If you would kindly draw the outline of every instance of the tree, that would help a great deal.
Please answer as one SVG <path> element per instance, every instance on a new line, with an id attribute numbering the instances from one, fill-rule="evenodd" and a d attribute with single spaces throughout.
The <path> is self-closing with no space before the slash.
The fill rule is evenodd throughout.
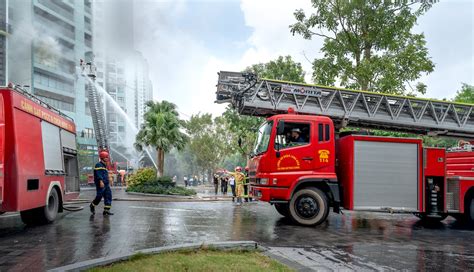
<path id="1" fill-rule="evenodd" d="M 267 63 L 263 63 L 255 64 L 251 66 L 246 68 L 246 71 L 255 73 L 261 78 L 267 78 L 271 79 L 291 81 L 296 82 L 304 82 L 305 73 L 302 68 L 301 63 L 294 62 L 290 56 L 280 56 L 275 60 L 273 60 Z"/>
<path id="2" fill-rule="evenodd" d="M 335 85 L 337 79 L 341 85 L 348 88 L 398 94 L 407 94 L 406 85 L 410 88 L 411 95 L 417 92 L 424 94 L 427 86 L 418 82 L 416 90 L 411 87 L 411 83 L 420 77 L 422 73 L 429 73 L 433 71 L 434 64 L 429 57 L 425 39 L 423 34 L 414 34 L 410 31 L 416 23 L 417 19 L 431 7 L 430 0 L 414 1 L 356 0 L 352 1 L 334 0 L 312 0 L 312 4 L 316 11 L 308 17 L 303 10 L 297 10 L 294 14 L 297 22 L 290 26 L 291 33 L 301 35 L 306 39 L 310 39 L 314 36 L 324 37 L 324 44 L 322 48 L 323 57 L 315 59 L 313 63 L 313 81 L 327 85 Z M 418 9 L 412 6 L 418 4 Z"/>
<path id="3" fill-rule="evenodd" d="M 186 122 L 186 130 L 190 137 L 189 149 L 195 158 L 196 164 L 200 167 L 203 172 L 207 172 L 209 177 L 211 176 L 212 172 L 223 160 L 228 153 L 229 149 L 228 139 L 228 135 L 223 127 L 224 124 L 221 117 L 218 117 L 213 119 L 211 114 L 199 114 L 195 115 L 192 115 L 188 122 Z"/>
<path id="4" fill-rule="evenodd" d="M 156 149 L 157 153 L 157 176 L 159 177 L 163 176 L 164 162 L 164 155 L 174 147 L 179 150 L 183 149 L 187 140 L 187 136 L 180 130 L 183 126 L 184 122 L 179 119 L 179 115 L 176 109 L 176 105 L 170 102 L 164 100 L 161 102 L 156 102 L 150 101 L 146 103 L 148 110 L 144 115 L 145 121 L 137 135 L 135 146 L 137 150 L 142 151 L 144 147 L 150 146 Z"/>
<path id="5" fill-rule="evenodd" d="M 455 102 L 470 103 L 474 104 L 474 86 L 464 83 L 463 82 L 461 90 L 458 91 L 454 99 Z"/>
<path id="6" fill-rule="evenodd" d="M 260 117 L 250 116 L 245 116 L 241 115 L 234 109 L 228 106 L 222 116 L 225 121 L 225 125 L 227 133 L 230 137 L 230 146 L 232 154 L 238 152 L 242 156 L 246 158 L 252 151 L 256 138 L 256 132 L 259 126 L 263 123 L 264 119 Z"/>

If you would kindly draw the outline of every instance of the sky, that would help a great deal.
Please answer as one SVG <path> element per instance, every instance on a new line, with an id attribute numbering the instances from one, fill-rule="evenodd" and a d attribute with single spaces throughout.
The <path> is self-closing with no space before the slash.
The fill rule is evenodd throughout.
<path id="1" fill-rule="evenodd" d="M 308 12 L 312 11 L 310 0 L 192 0 L 188 1 L 180 0 L 136 0 L 134 8 L 135 38 L 135 46 L 148 61 L 150 68 L 150 77 L 153 84 L 155 100 L 167 100 L 176 104 L 183 118 L 187 119 L 192 114 L 209 112 L 216 116 L 224 111 L 226 105 L 214 104 L 218 70 L 240 71 L 255 63 L 267 62 L 281 55 L 291 55 L 295 61 L 300 62 L 306 72 L 306 81 L 311 82 L 311 60 L 321 56 L 320 49 L 323 43 L 322 39 L 316 37 L 308 41 L 299 36 L 293 36 L 289 30 L 289 25 L 295 22 L 293 11 L 301 8 Z M 426 97 L 439 99 L 446 98 L 453 98 L 463 82 L 474 85 L 474 0 L 441 0 L 418 20 L 418 24 L 412 31 L 416 33 L 424 33 L 430 57 L 435 64 L 435 71 L 422 77 L 418 80 L 428 85 Z"/>

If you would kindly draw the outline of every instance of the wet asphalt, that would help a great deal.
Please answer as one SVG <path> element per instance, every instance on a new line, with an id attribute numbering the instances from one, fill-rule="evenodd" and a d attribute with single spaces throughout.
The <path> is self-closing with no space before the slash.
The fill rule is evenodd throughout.
<path id="1" fill-rule="evenodd" d="M 346 212 L 342 215 L 332 213 L 326 223 L 317 227 L 303 227 L 295 225 L 279 215 L 273 207 L 266 203 L 252 203 L 236 206 L 229 200 L 219 201 L 185 202 L 114 201 L 113 208 L 114 216 L 103 217 L 100 210 L 95 216 L 91 216 L 88 208 L 78 212 L 64 212 L 52 225 L 25 227 L 17 214 L 6 214 L 0 217 L 0 271 L 40 271 L 94 258 L 129 252 L 140 249 L 193 242 L 253 240 L 268 248 L 271 253 L 290 259 L 308 268 L 329 271 L 349 270 L 366 271 L 408 270 L 415 271 L 465 271 L 474 269 L 474 230 L 460 224 L 450 217 L 441 223 L 427 226 L 412 215 L 380 213 Z M 84 191 L 80 198 L 92 198 L 94 191 Z M 123 190 L 114 190 L 115 196 L 128 197 Z"/>

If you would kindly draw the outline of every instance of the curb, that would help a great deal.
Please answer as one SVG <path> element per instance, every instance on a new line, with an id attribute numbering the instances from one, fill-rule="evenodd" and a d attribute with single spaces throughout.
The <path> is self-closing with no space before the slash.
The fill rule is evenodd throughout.
<path id="1" fill-rule="evenodd" d="M 81 271 L 93 268 L 99 266 L 105 266 L 116 262 L 129 260 L 128 259 L 138 253 L 147 255 L 166 252 L 171 252 L 186 249 L 190 249 L 190 250 L 210 247 L 223 250 L 242 249 L 252 250 L 259 249 L 265 249 L 258 245 L 256 241 L 230 241 L 226 242 L 220 242 L 198 243 L 190 243 L 172 246 L 167 246 L 145 249 L 125 254 L 115 255 L 94 259 L 76 263 L 73 264 L 55 268 L 47 271 L 53 272 L 66 271 Z"/>

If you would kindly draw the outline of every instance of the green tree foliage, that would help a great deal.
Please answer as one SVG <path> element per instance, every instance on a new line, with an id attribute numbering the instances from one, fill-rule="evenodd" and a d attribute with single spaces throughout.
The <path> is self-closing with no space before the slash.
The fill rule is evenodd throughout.
<path id="1" fill-rule="evenodd" d="M 469 103 L 473 103 L 474 105 L 474 86 L 464 83 L 463 82 L 461 90 L 458 91 L 455 98 L 454 99 L 455 102 Z"/>
<path id="2" fill-rule="evenodd" d="M 186 135 L 181 130 L 184 123 L 179 117 L 179 115 L 176 109 L 176 105 L 167 101 L 157 102 L 150 101 L 146 103 L 148 110 L 144 116 L 145 121 L 136 137 L 135 147 L 140 151 L 146 146 L 150 146 L 156 149 L 157 153 L 157 176 L 159 177 L 163 176 L 164 162 L 164 157 L 165 153 L 169 152 L 173 147 L 179 150 L 183 149 L 186 143 L 187 139 Z"/>
<path id="3" fill-rule="evenodd" d="M 303 10 L 297 10 L 294 14 L 297 22 L 289 27 L 292 33 L 301 35 L 306 39 L 310 39 L 315 36 L 324 37 L 324 44 L 321 50 L 323 57 L 315 59 L 313 63 L 313 80 L 318 83 L 328 85 L 336 85 L 336 80 L 340 80 L 340 85 L 348 88 L 368 90 L 396 94 L 407 94 L 406 85 L 410 87 L 411 95 L 415 92 L 425 93 L 426 86 L 419 82 L 415 89 L 411 88 L 410 83 L 416 80 L 424 73 L 433 72 L 434 64 L 429 57 L 425 39 L 423 34 L 414 34 L 410 31 L 416 23 L 417 19 L 432 6 L 429 0 L 415 1 L 357 0 L 352 1 L 336 0 L 311 0 L 316 12 L 308 16 Z"/>
<path id="4" fill-rule="evenodd" d="M 223 120 L 219 117 L 213 119 L 212 114 L 198 114 L 191 116 L 190 120 L 186 122 L 186 131 L 190 137 L 189 148 L 195 159 L 197 165 L 203 172 L 207 171 L 209 175 L 222 161 L 228 153 L 229 147 L 228 143 L 229 137 L 225 130 Z"/>
<path id="5" fill-rule="evenodd" d="M 264 119 L 260 117 L 248 116 L 241 116 L 236 110 L 229 106 L 228 106 L 222 116 L 226 133 L 228 136 L 228 142 L 230 146 L 230 154 L 240 154 L 241 159 L 231 161 L 245 161 L 252 151 L 256 138 L 256 132 L 259 126 L 263 123 Z M 295 62 L 290 56 L 279 56 L 277 59 L 264 63 L 255 64 L 245 69 L 245 71 L 256 73 L 259 77 L 280 80 L 305 83 L 304 79 L 305 73 L 300 63 Z M 239 140 L 241 144 L 239 145 Z"/>
<path id="6" fill-rule="evenodd" d="M 249 67 L 244 71 L 256 73 L 260 78 L 265 78 L 297 82 L 304 82 L 305 73 L 302 67 L 301 63 L 294 62 L 290 56 L 280 56 L 275 60 L 273 60 L 267 63 L 263 63 L 255 64 Z"/>
<path id="7" fill-rule="evenodd" d="M 250 116 L 245 116 L 238 114 L 238 112 L 230 106 L 228 106 L 222 116 L 225 121 L 225 125 L 227 133 L 230 137 L 229 143 L 232 153 L 239 153 L 245 158 L 251 153 L 256 140 L 256 132 L 259 126 L 263 123 L 264 119 L 260 117 Z M 241 144 L 239 147 L 239 139 Z"/>

